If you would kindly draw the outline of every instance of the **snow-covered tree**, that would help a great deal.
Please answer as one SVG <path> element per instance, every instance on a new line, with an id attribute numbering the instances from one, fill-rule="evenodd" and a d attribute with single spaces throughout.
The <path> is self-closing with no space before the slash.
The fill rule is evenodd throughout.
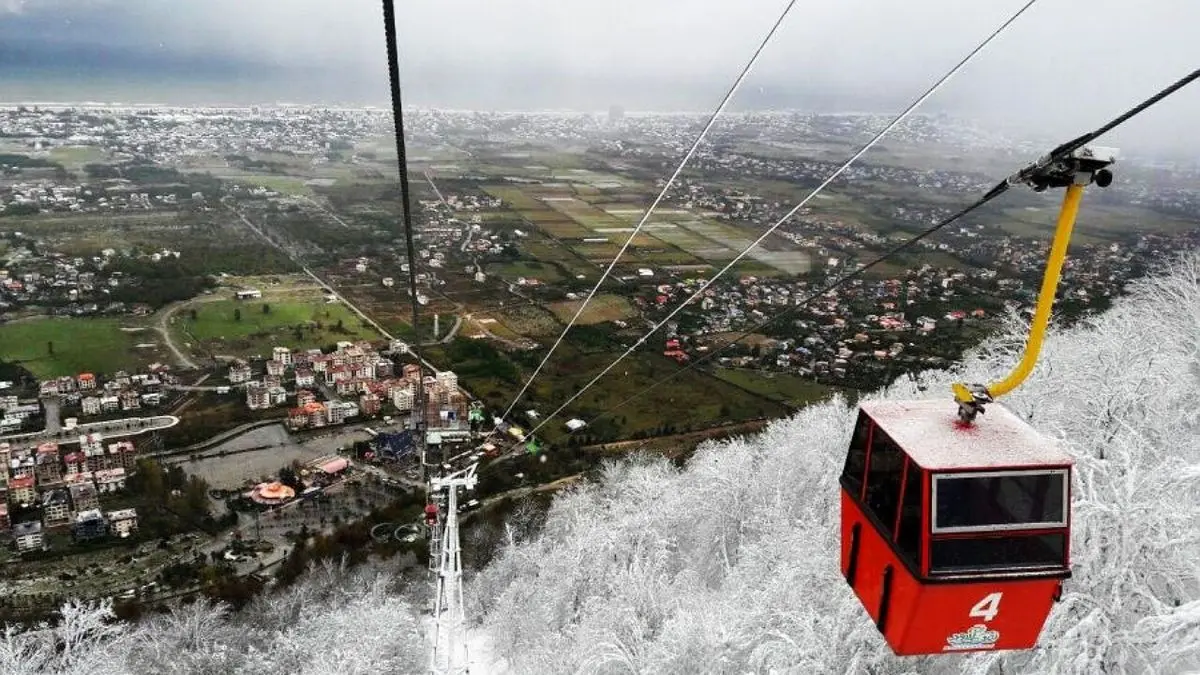
<path id="1" fill-rule="evenodd" d="M 839 400 L 811 407 L 757 435 L 704 445 L 682 471 L 661 458 L 642 456 L 606 464 L 598 481 L 573 487 L 557 497 L 536 533 L 532 511 L 487 539 L 500 542 L 501 552 L 468 586 L 468 616 L 481 619 L 469 633 L 474 649 L 486 649 L 515 673 L 1069 673 L 1183 673 L 1200 669 L 1200 409 L 1200 255 L 1192 253 L 1158 276 L 1138 283 L 1109 312 L 1050 336 L 1035 374 L 1003 403 L 1064 446 L 1077 460 L 1073 493 L 1073 575 L 1033 651 L 901 659 L 893 656 L 839 573 L 837 483 L 856 410 Z M 58 626 L 0 634 L 0 673 L 118 673 L 423 672 L 429 651 L 413 602 L 383 566 L 351 571 L 327 565 L 282 594 L 264 596 L 236 615 L 202 602 L 132 625 L 111 623 L 111 607 L 68 604 Z M 954 372 L 931 372 L 899 382 L 872 398 L 944 398 L 952 381 L 986 382 L 1010 369 L 1024 344 L 1025 326 L 1015 316 L 1007 333 L 974 352 Z"/>
<path id="2" fill-rule="evenodd" d="M 1108 312 L 1049 338 L 1034 376 L 1002 402 L 1075 455 L 1073 574 L 1034 651 L 899 659 L 892 655 L 842 578 L 838 569 L 837 481 L 855 411 L 840 400 L 812 407 L 754 437 L 706 444 L 683 470 L 647 457 L 608 465 L 597 483 L 574 488 L 556 499 L 540 536 L 508 545 L 468 591 L 498 654 L 507 658 L 516 672 L 660 673 L 825 672 L 1066 673 L 1181 672 L 1200 667 L 1200 412 L 1200 257 L 1193 253 L 1156 278 L 1140 282 Z M 932 372 L 900 382 L 871 398 L 945 398 L 952 380 L 987 382 L 1011 368 L 1024 345 L 1026 327 L 1014 316 L 1006 334 L 973 353 L 954 372 Z"/>
<path id="3" fill-rule="evenodd" d="M 380 566 L 350 570 L 331 564 L 318 568 L 284 593 L 261 597 L 240 613 L 231 614 L 219 605 L 201 601 L 173 607 L 168 613 L 151 617 L 135 625 L 113 623 L 110 605 L 86 606 L 70 603 L 63 608 L 63 620 L 57 625 L 20 633 L 10 630 L 0 635 L 0 673 L 54 673 L 86 675 L 129 675 L 149 673 L 200 675 L 251 674 L 282 672 L 317 675 L 328 673 L 420 673 L 429 655 L 416 612 L 394 577 Z"/>

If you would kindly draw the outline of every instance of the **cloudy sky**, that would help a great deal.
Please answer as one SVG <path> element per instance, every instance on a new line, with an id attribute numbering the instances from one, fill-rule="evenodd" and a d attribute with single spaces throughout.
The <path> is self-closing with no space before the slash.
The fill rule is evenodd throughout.
<path id="1" fill-rule="evenodd" d="M 111 100 L 180 103 L 298 102 L 384 104 L 388 101 L 380 3 L 373 0 L 0 0 L 0 100 Z M 487 109 L 570 108 L 600 110 L 617 103 L 628 109 L 707 109 L 713 107 L 787 2 L 778 0 L 397 0 L 405 97 L 412 104 Z M 1070 133 L 1096 122 L 1200 66 L 1200 43 L 1193 33 L 1200 19 L 1200 2 L 1191 0 L 1040 0 L 929 105 L 931 110 L 969 111 L 1016 126 Z M 960 0 L 799 0 L 743 90 L 739 106 L 890 110 L 912 98 L 1026 1 L 964 2 Z M 1200 112 L 1199 83 L 1134 125 L 1124 136 L 1162 141 L 1172 138 Z"/>

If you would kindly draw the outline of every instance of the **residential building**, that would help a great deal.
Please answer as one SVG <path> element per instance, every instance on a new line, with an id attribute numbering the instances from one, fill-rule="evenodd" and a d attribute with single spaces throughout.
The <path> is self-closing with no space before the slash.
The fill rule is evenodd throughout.
<path id="1" fill-rule="evenodd" d="M 71 511 L 69 497 L 65 489 L 56 489 L 43 493 L 42 504 L 43 524 L 48 528 L 66 524 L 70 521 L 70 515 Z"/>
<path id="2" fill-rule="evenodd" d="M 96 376 L 91 373 L 80 373 L 77 378 L 78 388 L 81 391 L 90 391 L 95 389 L 97 384 Z"/>
<path id="3" fill-rule="evenodd" d="M 120 395 L 120 405 L 122 410 L 136 410 L 141 408 L 141 398 L 138 392 L 134 390 L 125 390 Z"/>
<path id="4" fill-rule="evenodd" d="M 308 369 L 297 368 L 295 371 L 295 382 L 297 387 L 311 387 L 315 385 L 315 377 L 313 372 Z"/>
<path id="5" fill-rule="evenodd" d="M 367 393 L 359 397 L 359 408 L 362 414 L 366 416 L 371 416 L 376 415 L 380 412 L 382 405 L 380 397 L 372 393 Z"/>
<path id="6" fill-rule="evenodd" d="M 345 410 L 343 406 L 336 401 L 330 401 L 326 408 L 328 416 L 327 419 L 330 425 L 340 424 L 344 422 L 345 416 Z"/>
<path id="7" fill-rule="evenodd" d="M 91 396 L 85 396 L 81 401 L 82 415 L 89 416 L 99 415 L 101 412 L 101 400 L 99 397 Z"/>
<path id="8" fill-rule="evenodd" d="M 62 478 L 61 463 L 58 444 L 53 442 L 47 442 L 39 445 L 36 451 L 35 475 L 37 483 L 41 485 L 60 483 Z"/>
<path id="9" fill-rule="evenodd" d="M 106 494 L 122 490 L 125 485 L 126 473 L 124 468 L 114 468 L 94 472 L 94 477 L 97 489 L 100 494 Z"/>
<path id="10" fill-rule="evenodd" d="M 64 460 L 66 469 L 65 478 L 68 479 L 78 474 L 88 470 L 87 458 L 84 453 L 77 451 L 68 454 Z"/>
<path id="11" fill-rule="evenodd" d="M 228 377 L 231 384 L 238 384 L 248 382 L 252 379 L 252 371 L 250 367 L 247 363 L 239 361 L 230 367 Z"/>
<path id="12" fill-rule="evenodd" d="M 257 382 L 252 382 L 246 386 L 246 404 L 252 410 L 258 410 L 269 409 L 271 406 L 270 390 L 265 384 Z"/>
<path id="13" fill-rule="evenodd" d="M 436 378 L 437 383 L 447 390 L 454 391 L 458 389 L 458 384 L 457 375 L 452 371 L 446 370 L 437 373 Z"/>
<path id="14" fill-rule="evenodd" d="M 108 525 L 112 535 L 124 538 L 129 536 L 138 529 L 138 519 L 136 509 L 131 508 L 107 512 Z"/>
<path id="15" fill-rule="evenodd" d="M 413 409 L 415 396 L 413 388 L 402 388 L 394 391 L 392 399 L 394 406 L 401 411 L 408 411 Z"/>
<path id="16" fill-rule="evenodd" d="M 8 496 L 10 503 L 22 506 L 27 507 L 35 503 L 36 498 L 35 479 L 31 474 L 25 476 L 17 477 L 10 480 Z"/>
<path id="17" fill-rule="evenodd" d="M 122 440 L 109 445 L 109 461 L 113 464 L 104 468 L 114 468 L 119 466 L 125 469 L 127 474 L 134 472 L 136 468 L 137 458 L 137 451 L 133 442 L 128 440 Z"/>
<path id="18" fill-rule="evenodd" d="M 99 509 L 91 509 L 76 514 L 72 527 L 73 537 L 78 541 L 85 541 L 100 538 L 106 536 L 108 528 L 108 524 Z"/>
<path id="19" fill-rule="evenodd" d="M 18 552 L 23 553 L 42 550 L 44 545 L 44 540 L 42 532 L 42 523 L 35 520 L 16 524 L 13 528 L 13 538 Z"/>
<path id="20" fill-rule="evenodd" d="M 9 463 L 9 471 L 11 479 L 27 477 L 33 478 L 35 470 L 35 460 L 28 449 L 17 449 L 12 454 Z"/>
<path id="21" fill-rule="evenodd" d="M 94 509 L 99 508 L 99 501 L 96 489 L 94 484 L 81 482 L 69 485 L 67 489 L 70 495 L 72 508 L 77 513 Z"/>
<path id="22" fill-rule="evenodd" d="M 285 367 L 293 365 L 293 356 L 291 350 L 285 347 L 280 347 L 278 346 L 273 348 L 273 360 L 282 363 Z"/>

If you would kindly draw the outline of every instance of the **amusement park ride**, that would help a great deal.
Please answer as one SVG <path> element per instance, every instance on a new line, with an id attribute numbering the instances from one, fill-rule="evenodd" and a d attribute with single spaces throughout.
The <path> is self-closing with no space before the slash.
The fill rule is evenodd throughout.
<path id="1" fill-rule="evenodd" d="M 1092 183 L 1105 188 L 1113 178 L 1106 167 L 1115 160 L 1115 149 L 1083 146 L 1063 158 L 1043 160 L 1010 178 L 1040 191 L 1057 186 L 1066 190 L 1023 358 L 1008 377 L 992 385 L 953 384 L 954 402 L 933 400 L 862 403 L 841 477 L 841 572 L 893 651 L 899 655 L 1033 648 L 1069 572 L 1071 457 L 1003 406 L 994 407 L 987 419 L 975 422 L 985 405 L 1018 387 L 1032 371 L 1041 347 L 1084 186 Z"/>

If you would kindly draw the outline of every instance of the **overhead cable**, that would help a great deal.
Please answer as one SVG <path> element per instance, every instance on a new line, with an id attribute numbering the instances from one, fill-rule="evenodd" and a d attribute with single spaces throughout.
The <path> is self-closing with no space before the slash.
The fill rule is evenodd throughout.
<path id="1" fill-rule="evenodd" d="M 563 330 L 501 416 L 503 418 L 508 416 L 562 342 L 634 239 L 639 234 L 654 210 L 664 198 L 688 162 L 693 156 L 720 116 L 741 86 L 759 57 L 795 4 L 797 0 L 790 0 L 782 12 L 712 114 L 692 145 L 643 216 L 626 240 L 594 286 L 579 306 Z"/>
<path id="2" fill-rule="evenodd" d="M 771 324 L 788 317 L 805 308 L 813 301 L 839 288 L 848 282 L 860 276 L 869 269 L 910 248 L 917 243 L 974 211 L 1007 191 L 1016 181 L 1012 178 L 1002 181 L 973 203 L 898 245 L 854 271 L 847 274 L 808 296 L 788 309 L 742 331 L 738 337 L 703 357 L 642 389 L 636 394 L 605 410 L 588 420 L 588 425 L 643 397 L 658 387 L 711 360 L 720 354 Z M 1058 146 L 1052 150 L 1041 160 L 1032 166 L 1063 158 L 1139 114 L 1200 77 L 1200 68 L 1097 129 Z M 1029 167 L 1016 173 L 1013 177 L 1028 175 Z"/>
<path id="3" fill-rule="evenodd" d="M 815 197 L 937 91 L 1033 5 L 1038 1 L 1030 0 L 1026 3 L 936 81 L 922 94 L 897 115 L 893 119 L 786 214 L 735 257 L 693 294 L 686 299 L 590 381 L 529 432 L 533 434 L 594 385 L 623 360 L 666 324 L 725 273 Z"/>

